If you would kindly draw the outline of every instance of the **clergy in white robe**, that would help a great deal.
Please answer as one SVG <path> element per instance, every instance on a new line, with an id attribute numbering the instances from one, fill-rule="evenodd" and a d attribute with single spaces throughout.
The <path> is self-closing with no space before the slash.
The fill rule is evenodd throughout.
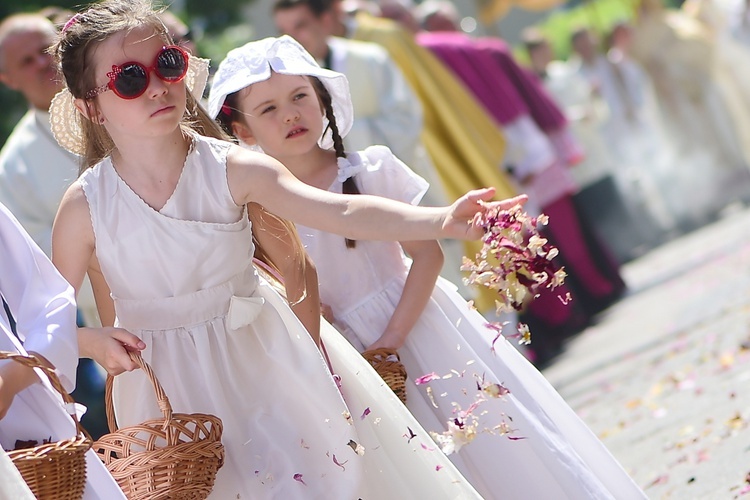
<path id="1" fill-rule="evenodd" d="M 74 291 L 8 210 L 0 204 L 0 292 L 16 322 L 17 338 L 11 333 L 10 323 L 4 311 L 0 312 L 0 350 L 24 353 L 31 351 L 39 354 L 54 366 L 65 389 L 70 392 L 74 387 L 78 355 L 76 312 Z M 62 398 L 51 386 L 45 377 L 36 382 L 17 393 L 4 417 L 0 421 L 0 444 L 4 450 L 13 450 L 16 439 L 41 441 L 50 438 L 53 442 L 77 435 L 73 421 L 66 411 Z M 125 499 L 116 483 L 93 451 L 87 451 L 87 480 L 84 499 Z M 16 361 L 4 360 L 0 362 L 0 377 Z M 12 476 L 4 487 L 23 492 L 23 488 L 11 486 Z M 8 464 L 2 462 L 0 469 Z"/>

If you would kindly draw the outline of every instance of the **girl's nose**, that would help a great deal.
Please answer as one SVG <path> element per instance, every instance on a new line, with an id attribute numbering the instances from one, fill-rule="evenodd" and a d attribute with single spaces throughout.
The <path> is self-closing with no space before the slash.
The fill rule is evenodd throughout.
<path id="1" fill-rule="evenodd" d="M 286 123 L 292 123 L 298 120 L 300 116 L 299 111 L 295 108 L 291 108 L 286 111 L 285 120 Z"/>
<path id="2" fill-rule="evenodd" d="M 167 93 L 169 84 L 154 74 L 153 70 L 149 76 L 149 81 L 147 89 L 147 94 L 153 98 L 158 97 L 166 93 Z"/>

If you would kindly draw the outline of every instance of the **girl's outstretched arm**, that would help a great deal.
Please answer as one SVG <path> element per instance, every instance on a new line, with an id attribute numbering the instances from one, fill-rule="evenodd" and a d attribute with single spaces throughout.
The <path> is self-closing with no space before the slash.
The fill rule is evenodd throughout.
<path id="1" fill-rule="evenodd" d="M 257 202 L 273 213 L 295 222 L 354 239 L 369 239 L 407 241 L 434 240 L 443 238 L 478 239 L 484 233 L 477 221 L 478 215 L 486 211 L 487 205 L 494 195 L 494 187 L 469 192 L 447 207 L 418 207 L 388 199 L 366 195 L 339 195 L 309 186 L 298 180 L 279 162 L 268 156 L 258 154 L 236 147 L 230 152 L 227 163 L 227 173 L 230 190 L 237 205 Z M 526 201 L 526 196 L 522 195 L 511 199 L 493 203 L 505 208 Z"/>
<path id="2" fill-rule="evenodd" d="M 294 228 L 286 225 L 279 219 L 265 210 L 259 205 L 252 203 L 248 205 L 248 215 L 252 223 L 253 235 L 256 242 L 256 255 L 258 248 L 262 249 L 261 255 L 257 255 L 262 260 L 270 260 L 269 264 L 276 268 L 282 276 L 288 300 L 293 311 L 305 327 L 316 344 L 320 346 L 320 306 L 317 273 L 312 261 L 304 250 Z"/>
<path id="3" fill-rule="evenodd" d="M 438 242 L 434 240 L 420 241 L 401 242 L 402 249 L 412 258 L 412 263 L 403 288 L 401 296 L 392 316 L 380 338 L 367 349 L 373 349 L 382 347 L 396 349 L 402 347 L 408 335 L 423 312 L 431 296 L 444 261 L 442 250 Z"/>
<path id="4" fill-rule="evenodd" d="M 53 226 L 52 243 L 53 261 L 62 275 L 73 286 L 77 293 L 80 289 L 85 275 L 94 259 L 95 238 L 88 205 L 82 186 L 76 181 L 68 190 L 63 198 Z M 126 350 L 142 350 L 146 346 L 139 338 L 124 329 L 107 326 L 101 328 L 78 328 L 78 343 L 80 356 L 94 359 L 112 375 L 136 369 L 138 367 L 130 358 Z M 112 307 L 103 307 L 101 300 L 102 293 L 96 295 L 98 308 L 104 325 L 112 320 Z M 99 273 L 91 273 L 92 283 L 96 292 L 103 279 Z"/>

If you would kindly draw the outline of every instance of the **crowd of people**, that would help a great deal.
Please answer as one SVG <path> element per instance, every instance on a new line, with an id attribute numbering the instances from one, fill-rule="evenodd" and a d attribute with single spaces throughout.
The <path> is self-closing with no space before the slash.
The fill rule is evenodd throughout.
<path id="1" fill-rule="evenodd" d="M 464 34 L 451 2 L 275 0 L 271 12 L 281 37 L 252 41 L 229 52 L 222 62 L 201 59 L 184 23 L 168 11 L 156 11 L 149 1 L 105 0 L 75 13 L 57 9 L 10 16 L 0 23 L 0 82 L 24 95 L 30 107 L 0 151 L 0 285 L 2 350 L 33 352 L 58 370 L 64 383 L 89 409 L 83 423 L 96 437 L 104 433 L 102 376 L 115 376 L 113 399 L 120 427 L 160 416 L 147 379 L 129 355 L 137 351 L 153 368 L 177 412 L 214 414 L 223 421 L 226 456 L 212 498 L 394 498 L 644 498 L 642 491 L 537 370 L 626 290 L 618 266 L 665 240 L 715 218 L 731 202 L 750 196 L 750 108 L 742 80 L 749 22 L 738 22 L 725 33 L 720 8 L 707 0 L 690 0 L 678 13 L 644 0 L 636 22 L 616 24 L 602 45 L 589 28 L 571 32 L 572 58 L 556 61 L 549 39 L 533 28 L 522 36 L 530 65 L 519 64 L 505 40 Z M 520 203 L 529 214 L 550 216 L 542 235 L 558 249 L 568 280 L 555 290 L 543 289 L 518 315 L 507 313 L 497 321 L 530 325 L 534 342 L 523 351 L 485 326 L 494 313 L 492 292 L 465 289 L 459 272 L 462 254 L 474 255 L 482 232 L 477 217 L 493 207 L 509 208 Z M 20 435 L 41 434 L 56 439 L 73 430 L 63 408 L 31 370 L 9 362 L 0 365 L 0 442 L 6 451 Z M 401 361 L 408 374 L 404 406 L 359 353 L 378 349 Z M 96 457 L 91 457 L 87 493 L 92 498 L 118 498 L 117 486 Z M 20 495 L 24 485 L 17 481 L 0 486 Z"/>

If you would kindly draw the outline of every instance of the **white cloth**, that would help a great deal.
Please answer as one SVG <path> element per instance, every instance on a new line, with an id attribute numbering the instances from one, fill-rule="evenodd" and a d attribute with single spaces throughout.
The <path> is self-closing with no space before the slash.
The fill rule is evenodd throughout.
<path id="1" fill-rule="evenodd" d="M 61 381 L 68 391 L 72 391 L 75 383 L 78 360 L 78 350 L 74 291 L 8 210 L 0 203 L 0 293 L 7 303 L 17 325 L 17 331 L 27 350 L 35 352 L 45 357 L 58 370 Z M 0 309 L 0 327 L 3 331 L 12 332 L 4 310 Z"/>
<path id="2" fill-rule="evenodd" d="M 732 88 L 727 86 L 725 66 L 717 56 L 723 49 L 709 37 L 704 26 L 680 10 L 663 12 L 657 11 L 640 17 L 635 27 L 632 54 L 646 69 L 653 83 L 660 114 L 663 120 L 665 133 L 676 152 L 676 158 L 670 163 L 663 183 L 659 187 L 662 197 L 678 220 L 690 223 L 702 223 L 732 200 L 740 198 L 747 192 L 748 178 L 746 168 L 748 156 L 744 151 L 748 143 L 748 137 L 739 133 L 748 127 L 738 128 L 734 118 L 746 113 L 747 106 L 743 100 L 725 100 Z M 729 63 L 743 68 L 742 60 L 733 60 Z M 741 85 L 747 85 L 740 78 Z"/>
<path id="3" fill-rule="evenodd" d="M 420 446 L 435 447 L 422 429 L 415 429 L 421 438 L 409 441 L 402 436 L 416 422 L 377 384 L 374 372 L 349 351 L 333 357 L 350 371 L 343 374 L 343 394 L 357 393 L 356 405 L 346 406 L 317 348 L 284 299 L 254 271 L 251 227 L 243 208 L 235 205 L 227 185 L 226 158 L 230 144 L 196 135 L 174 194 L 159 212 L 152 209 L 122 181 L 107 158 L 80 178 L 89 204 L 96 236 L 96 253 L 114 299 L 118 325 L 140 336 L 147 345 L 143 358 L 152 365 L 176 412 L 215 414 L 223 420 L 226 457 L 211 497 L 216 499 L 251 498 L 476 498 L 476 494 L 445 457 Z M 129 426 L 160 415 L 145 375 L 138 371 L 116 377 L 114 399 L 119 426 Z M 392 420 L 397 432 L 386 432 L 375 419 Z M 356 443 L 364 447 L 364 456 L 355 452 Z M 373 413 L 365 416 L 365 403 Z"/>
<path id="4" fill-rule="evenodd" d="M 513 167 L 514 176 L 519 179 L 542 172 L 556 161 L 556 154 L 554 146 L 528 114 L 522 114 L 510 122 L 503 125 L 503 131 L 507 140 L 507 150 L 505 162 Z"/>
<path id="5" fill-rule="evenodd" d="M 545 87 L 562 107 L 576 137 L 581 143 L 585 152 L 585 156 L 582 162 L 576 165 L 572 172 L 577 183 L 582 188 L 595 183 L 615 171 L 615 162 L 609 146 L 603 138 L 600 127 L 602 122 L 606 120 L 608 113 L 607 105 L 604 101 L 593 94 L 591 85 L 586 78 L 568 64 L 561 62 L 553 62 L 546 67 Z"/>
<path id="6" fill-rule="evenodd" d="M 63 279 L 52 264 L 5 208 L 0 204 L 0 290 L 17 322 L 17 329 L 24 342 L 23 347 L 13 335 L 4 312 L 0 312 L 0 350 L 16 352 L 36 351 L 54 365 L 66 390 L 71 391 L 74 385 L 78 355 L 74 295 L 72 287 Z M 62 398 L 51 386 L 45 377 L 42 382 L 33 385 L 18 393 L 5 417 L 0 422 L 0 444 L 3 449 L 13 449 L 17 439 L 41 441 L 50 438 L 54 441 L 74 437 L 76 430 L 70 417 L 66 412 Z M 87 483 L 84 498 L 88 500 L 125 498 L 116 484 L 94 452 L 90 450 L 87 454 Z M 3 496 L 5 487 L 10 487 L 12 483 L 1 473 L 0 498 L 25 498 L 21 496 Z M 1 361 L 9 364 L 15 361 Z"/>
<path id="7" fill-rule="evenodd" d="M 649 77 L 640 64 L 619 50 L 612 50 L 607 56 L 599 55 L 594 64 L 588 65 L 574 59 L 571 64 L 601 96 L 607 107 L 606 117 L 599 122 L 602 136 L 616 165 L 612 172 L 621 193 L 634 213 L 643 214 L 648 220 L 640 222 L 647 226 L 655 224 L 664 230 L 675 228 L 676 221 L 662 194 L 673 180 L 673 169 L 676 162 L 675 146 L 668 139 L 663 129 L 657 103 Z M 599 146 L 594 144 L 594 151 Z"/>
<path id="8" fill-rule="evenodd" d="M 0 483 L 0 498 L 19 500 L 35 500 L 34 496 L 31 492 L 21 476 L 18 470 L 13 464 L 4 449 L 0 451 L 0 476 L 3 480 Z"/>
<path id="9" fill-rule="evenodd" d="M 453 414 L 452 402 L 458 402 L 464 410 L 472 403 L 477 392 L 473 373 L 509 388 L 510 394 L 501 399 L 491 399 L 480 407 L 479 412 L 489 411 L 481 420 L 480 429 L 491 428 L 506 420 L 514 430 L 509 436 L 525 438 L 514 441 L 505 436 L 480 433 L 475 440 L 450 457 L 484 497 L 510 499 L 549 498 L 562 499 L 603 498 L 644 498 L 643 494 L 606 449 L 536 369 L 506 339 L 497 340 L 495 355 L 490 348 L 494 334 L 485 327 L 486 320 L 469 306 L 446 280 L 439 279 L 430 301 L 399 353 L 409 375 L 406 404 L 424 428 L 442 433 Z M 400 299 L 408 269 L 408 264 L 399 244 L 394 242 L 357 241 L 355 249 L 347 249 L 342 237 L 298 225 L 299 234 L 315 264 L 319 276 L 322 302 L 331 306 L 338 327 L 360 352 L 380 337 Z M 362 193 L 384 196 L 406 202 L 417 203 L 427 184 L 403 165 L 385 147 L 372 147 L 348 157 L 361 167 L 355 179 Z M 430 382 L 437 409 L 432 403 L 423 386 L 418 387 L 411 381 L 427 373 L 448 374 L 456 370 L 454 377 Z M 341 182 L 335 181 L 328 190 L 341 193 Z"/>
<path id="10" fill-rule="evenodd" d="M 0 200 L 14 215 L 36 243 L 47 256 L 51 256 L 51 240 L 52 226 L 61 200 L 68 187 L 78 176 L 79 158 L 60 147 L 54 138 L 50 129 L 49 113 L 36 109 L 30 109 L 18 123 L 0 151 Z M 88 324 L 95 326 L 98 321 L 94 297 L 87 279 L 78 294 L 78 303 L 84 314 Z"/>
<path id="11" fill-rule="evenodd" d="M 331 53 L 331 70 L 345 74 L 348 80 L 354 109 L 354 123 L 349 133 L 343 138 L 347 150 L 356 151 L 374 144 L 387 145 L 398 156 L 408 163 L 412 162 L 423 129 L 421 104 L 401 73 L 385 50 L 377 44 L 333 37 L 327 42 Z"/>

